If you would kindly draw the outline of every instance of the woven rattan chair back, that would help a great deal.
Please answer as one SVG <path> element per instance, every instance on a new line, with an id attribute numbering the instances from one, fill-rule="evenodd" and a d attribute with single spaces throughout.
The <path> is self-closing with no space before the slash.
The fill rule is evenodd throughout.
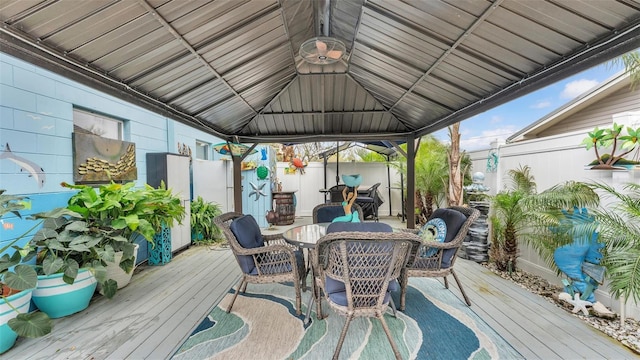
<path id="1" fill-rule="evenodd" d="M 345 316 L 346 320 L 333 358 L 337 360 L 351 320 L 355 317 L 375 317 L 379 319 L 395 354 L 399 360 L 400 354 L 388 328 L 383 316 L 389 302 L 388 286 L 390 281 L 399 277 L 402 270 L 413 257 L 420 245 L 420 239 L 413 234 L 403 233 L 377 232 L 338 232 L 325 235 L 318 243 L 315 262 L 318 269 L 318 277 L 326 299 L 333 310 Z M 346 303 L 335 300 L 333 294 L 327 293 L 327 281 L 343 282 Z"/>
<path id="2" fill-rule="evenodd" d="M 442 277 L 446 288 L 449 288 L 447 277 L 449 275 L 453 276 L 467 305 L 471 307 L 471 303 L 462 286 L 455 272 L 454 267 L 457 257 L 457 253 L 467 235 L 469 229 L 472 223 L 479 217 L 480 212 L 474 208 L 454 206 L 447 208 L 462 213 L 466 218 L 458 230 L 454 238 L 448 242 L 437 242 L 423 243 L 415 259 L 412 264 L 403 269 L 400 279 L 401 287 L 400 309 L 404 311 L 405 305 L 406 289 L 409 277 Z M 435 253 L 424 251 L 426 248 L 431 249 L 438 249 Z M 420 229 L 407 229 L 403 230 L 417 233 Z M 445 254 L 448 261 L 443 262 Z M 421 256 L 421 254 L 428 254 L 428 256 Z"/>
<path id="3" fill-rule="evenodd" d="M 305 273 L 303 256 L 295 253 L 300 251 L 285 241 L 280 234 L 268 235 L 262 235 L 264 246 L 249 248 L 243 247 L 231 228 L 232 221 L 244 216 L 242 213 L 229 212 L 215 217 L 213 223 L 222 230 L 237 261 L 242 270 L 242 275 L 233 298 L 226 312 L 230 312 L 239 292 L 245 292 L 248 283 L 258 284 L 292 282 L 294 286 L 296 295 L 296 313 L 301 315 L 301 279 Z M 247 271 L 249 266 L 251 270 Z"/>

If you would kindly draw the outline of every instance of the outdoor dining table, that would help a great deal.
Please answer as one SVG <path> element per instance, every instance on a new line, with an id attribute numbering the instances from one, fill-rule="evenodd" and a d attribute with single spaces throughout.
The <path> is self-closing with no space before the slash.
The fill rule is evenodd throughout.
<path id="1" fill-rule="evenodd" d="M 313 267 L 311 263 L 311 254 L 309 251 L 315 249 L 317 243 L 320 238 L 326 234 L 326 229 L 331 223 L 328 222 L 324 223 L 320 223 L 297 226 L 286 230 L 282 235 L 285 240 L 286 241 L 291 244 L 308 250 L 307 255 L 308 262 L 304 278 L 306 278 L 310 270 L 312 273 L 312 283 L 313 291 L 312 298 L 317 297 L 318 295 L 315 280 L 315 275 L 313 272 Z M 308 323 L 310 315 L 308 311 L 303 323 Z M 303 289 L 306 290 L 306 280 L 303 281 Z M 319 298 L 314 300 L 319 301 Z"/>

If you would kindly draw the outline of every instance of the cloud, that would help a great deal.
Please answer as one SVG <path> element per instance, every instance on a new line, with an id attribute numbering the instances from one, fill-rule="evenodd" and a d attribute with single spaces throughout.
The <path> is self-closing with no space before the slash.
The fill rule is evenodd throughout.
<path id="1" fill-rule="evenodd" d="M 530 106 L 530 108 L 537 109 L 541 109 L 549 107 L 552 105 L 550 101 L 548 100 L 541 100 L 536 103 Z"/>
<path id="2" fill-rule="evenodd" d="M 499 123 L 503 121 L 503 119 L 502 117 L 498 115 L 495 115 L 490 118 L 490 124 L 494 124 Z"/>
<path id="3" fill-rule="evenodd" d="M 467 151 L 473 151 L 482 149 L 486 149 L 490 148 L 490 143 L 496 140 L 503 142 L 510 136 L 517 131 L 516 126 L 512 125 L 505 126 L 505 127 L 482 131 L 479 136 L 464 138 L 466 137 L 461 137 L 461 148 Z"/>
<path id="4" fill-rule="evenodd" d="M 564 99 L 572 99 L 582 94 L 600 83 L 596 80 L 581 79 L 570 82 L 566 84 L 564 89 L 559 96 Z"/>

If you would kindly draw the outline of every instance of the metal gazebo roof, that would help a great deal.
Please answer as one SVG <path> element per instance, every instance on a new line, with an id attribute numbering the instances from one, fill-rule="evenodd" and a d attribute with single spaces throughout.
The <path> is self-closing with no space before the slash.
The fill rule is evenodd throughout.
<path id="1" fill-rule="evenodd" d="M 504 0 L 480 1 L 284 0 L 225 1 L 141 0 L 44 0 L 40 1 L 4 0 L 0 4 L 0 50 L 49 69 L 228 140 L 244 142 L 280 142 L 405 139 L 409 133 L 417 138 L 639 47 L 640 47 L 640 4 L 637 0 L 605 1 L 548 0 L 530 1 Z M 302 42 L 319 34 L 323 25 L 326 33 L 345 42 L 348 51 L 337 64 L 321 66 L 309 65 L 297 53 Z"/>

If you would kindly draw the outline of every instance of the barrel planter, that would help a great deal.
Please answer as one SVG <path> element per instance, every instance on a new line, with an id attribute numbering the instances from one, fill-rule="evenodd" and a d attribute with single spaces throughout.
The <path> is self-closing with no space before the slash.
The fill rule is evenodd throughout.
<path id="1" fill-rule="evenodd" d="M 5 352 L 13 346 L 17 338 L 17 334 L 8 326 L 8 321 L 16 317 L 20 313 L 27 313 L 29 310 L 33 289 L 29 289 L 17 293 L 6 298 L 6 301 L 0 298 L 0 354 Z M 13 310 L 6 302 L 7 301 L 19 311 L 17 312 Z"/>
<path id="2" fill-rule="evenodd" d="M 294 223 L 295 219 L 295 196 L 294 192 L 278 191 L 280 192 L 272 192 L 272 194 L 274 205 L 274 210 L 278 215 L 278 220 L 276 221 L 276 225 L 290 225 Z"/>
<path id="3" fill-rule="evenodd" d="M 38 276 L 38 284 L 36 288 L 33 292 L 33 302 L 40 310 L 44 312 L 51 318 L 58 318 L 73 314 L 87 308 L 97 286 L 97 281 L 91 272 L 87 269 L 80 269 L 74 283 L 70 285 L 63 281 L 63 274 L 42 275 Z"/>

